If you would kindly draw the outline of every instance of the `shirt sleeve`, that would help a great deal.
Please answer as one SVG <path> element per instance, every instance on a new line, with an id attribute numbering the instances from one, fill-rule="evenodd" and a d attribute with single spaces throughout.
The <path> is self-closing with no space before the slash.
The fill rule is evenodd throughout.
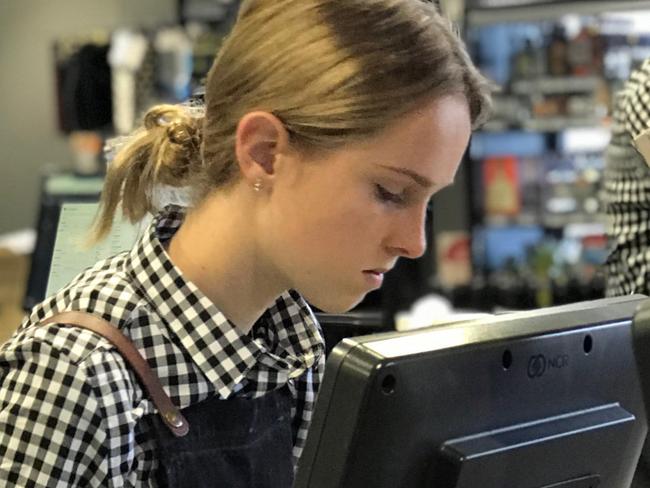
<path id="1" fill-rule="evenodd" d="M 11 361 L 7 361 L 7 355 L 3 353 L 0 365 L 0 478 L 10 486 L 33 487 L 85 487 L 106 486 L 107 462 L 106 432 L 97 399 L 84 373 L 80 374 L 79 367 L 64 354 L 46 344 L 31 343 L 32 353 L 26 355 L 24 350 L 14 354 Z"/>
<path id="2" fill-rule="evenodd" d="M 318 391 L 321 383 L 325 366 L 325 355 L 323 352 L 318 360 L 318 362 L 299 377 L 295 379 L 295 406 L 293 414 L 293 421 L 292 425 L 294 438 L 293 460 L 295 468 L 297 464 L 305 444 L 306 439 L 309 426 L 311 422 Z"/>

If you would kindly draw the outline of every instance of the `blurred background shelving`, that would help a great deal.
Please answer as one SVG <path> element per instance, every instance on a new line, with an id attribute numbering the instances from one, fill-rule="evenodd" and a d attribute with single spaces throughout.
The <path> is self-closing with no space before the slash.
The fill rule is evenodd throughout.
<path id="1" fill-rule="evenodd" d="M 472 139 L 457 198 L 467 204 L 465 228 L 447 232 L 444 215 L 435 229 L 438 252 L 436 284 L 458 307 L 485 310 L 504 309 L 525 309 L 601 297 L 604 292 L 603 264 L 607 255 L 606 222 L 599 195 L 604 166 L 604 151 L 610 139 L 612 99 L 632 70 L 650 55 L 650 1 L 626 1 L 478 0 L 466 3 L 460 24 L 474 60 L 497 87 L 493 117 Z M 465 252 L 447 253 L 452 248 L 464 247 Z"/>

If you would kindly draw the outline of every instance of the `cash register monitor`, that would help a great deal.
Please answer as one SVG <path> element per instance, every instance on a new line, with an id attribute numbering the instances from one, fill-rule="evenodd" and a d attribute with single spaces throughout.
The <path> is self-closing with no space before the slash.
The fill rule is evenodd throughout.
<path id="1" fill-rule="evenodd" d="M 102 242 L 91 247 L 87 246 L 87 239 L 99 205 L 98 196 L 56 195 L 55 197 L 49 196 L 43 200 L 39 214 L 36 245 L 32 258 L 26 291 L 23 303 L 23 309 L 28 310 L 67 284 L 79 273 L 101 260 L 131 248 L 139 234 L 141 228 L 117 217 L 110 235 Z"/>
<path id="2" fill-rule="evenodd" d="M 629 488 L 647 431 L 643 399 L 632 347 L 631 325 L 635 310 L 646 297 L 637 295 L 495 316 L 408 332 L 386 333 L 343 340 L 330 354 L 307 440 L 297 471 L 295 488 Z"/>

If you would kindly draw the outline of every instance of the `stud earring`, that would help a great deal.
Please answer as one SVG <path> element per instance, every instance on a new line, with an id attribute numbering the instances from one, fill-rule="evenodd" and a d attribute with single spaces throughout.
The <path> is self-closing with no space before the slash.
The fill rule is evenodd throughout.
<path id="1" fill-rule="evenodd" d="M 253 186 L 253 187 L 256 192 L 260 192 L 263 187 L 263 184 L 261 179 L 258 179 Z"/>

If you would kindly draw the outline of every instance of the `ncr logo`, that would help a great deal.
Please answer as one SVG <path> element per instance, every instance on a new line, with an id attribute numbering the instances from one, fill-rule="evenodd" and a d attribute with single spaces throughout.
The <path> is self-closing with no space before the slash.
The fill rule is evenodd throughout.
<path id="1" fill-rule="evenodd" d="M 529 378 L 533 379 L 542 377 L 544 374 L 553 369 L 561 369 L 569 365 L 569 356 L 565 354 L 561 354 L 553 357 L 549 357 L 542 354 L 534 355 L 529 358 L 527 372 Z"/>

